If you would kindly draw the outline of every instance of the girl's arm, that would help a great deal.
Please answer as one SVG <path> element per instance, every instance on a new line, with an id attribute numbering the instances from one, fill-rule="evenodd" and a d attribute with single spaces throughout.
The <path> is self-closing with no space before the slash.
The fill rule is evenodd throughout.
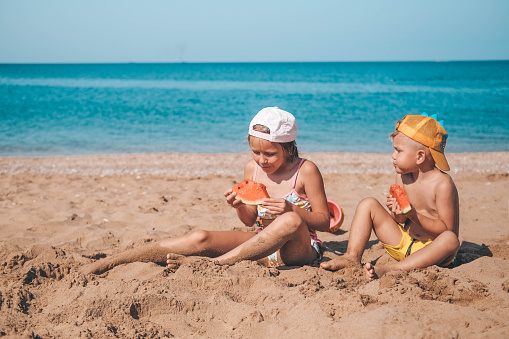
<path id="1" fill-rule="evenodd" d="M 253 226 L 256 220 L 257 216 L 257 206 L 247 205 L 238 200 L 235 199 L 236 194 L 232 192 L 232 188 L 224 193 L 227 201 L 231 206 L 235 208 L 238 216 L 240 220 L 247 226 Z M 244 179 L 252 179 L 254 172 L 254 161 L 250 160 L 245 166 L 244 175 Z"/>
<path id="2" fill-rule="evenodd" d="M 308 160 L 303 163 L 299 173 L 297 186 L 302 183 L 306 195 L 311 204 L 312 208 L 311 212 L 290 203 L 293 211 L 299 214 L 306 223 L 309 228 L 319 231 L 325 232 L 329 230 L 330 224 L 330 216 L 322 176 L 317 166 L 311 161 Z"/>

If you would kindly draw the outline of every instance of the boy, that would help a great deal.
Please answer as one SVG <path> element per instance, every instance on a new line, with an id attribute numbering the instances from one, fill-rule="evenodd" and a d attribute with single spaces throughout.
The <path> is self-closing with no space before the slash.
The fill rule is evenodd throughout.
<path id="1" fill-rule="evenodd" d="M 424 268 L 435 264 L 445 266 L 452 263 L 459 248 L 459 200 L 457 190 L 451 177 L 442 171 L 448 171 L 449 167 L 444 152 L 447 137 L 447 133 L 440 123 L 432 117 L 424 115 L 408 115 L 396 123 L 396 131 L 391 134 L 394 151 L 392 157 L 396 173 L 396 183 L 405 190 L 412 206 L 411 210 L 403 214 L 394 197 L 387 195 L 387 206 L 389 213 L 375 198 L 368 198 L 361 201 L 356 210 L 351 226 L 347 251 L 343 256 L 330 261 L 321 263 L 321 268 L 335 270 L 360 262 L 372 229 L 387 251 L 398 262 L 374 266 L 369 262 L 364 265 L 368 280 L 372 280 L 394 270 L 408 271 L 417 268 Z"/>

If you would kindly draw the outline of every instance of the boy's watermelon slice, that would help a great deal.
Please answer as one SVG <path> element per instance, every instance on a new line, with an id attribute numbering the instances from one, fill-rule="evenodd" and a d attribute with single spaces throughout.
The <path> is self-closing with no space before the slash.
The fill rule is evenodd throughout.
<path id="1" fill-rule="evenodd" d="M 253 205 L 259 205 L 263 203 L 263 199 L 270 198 L 269 194 L 267 192 L 265 184 L 258 183 L 248 179 L 246 179 L 233 187 L 232 191 L 236 193 L 236 199 L 240 199 L 244 204 Z"/>
<path id="2" fill-rule="evenodd" d="M 411 206 L 409 202 L 408 197 L 405 191 L 398 185 L 392 185 L 390 188 L 390 193 L 393 198 L 395 198 L 400 208 L 403 213 L 407 213 L 411 210 Z"/>

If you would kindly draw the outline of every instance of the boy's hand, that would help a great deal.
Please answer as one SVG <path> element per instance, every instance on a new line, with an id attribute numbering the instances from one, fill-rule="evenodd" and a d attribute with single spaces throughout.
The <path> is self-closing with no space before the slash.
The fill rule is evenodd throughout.
<path id="1" fill-rule="evenodd" d="M 224 192 L 224 195 L 226 198 L 227 203 L 232 207 L 237 209 L 243 205 L 244 205 L 242 201 L 238 199 L 236 199 L 236 193 L 232 191 L 232 189 L 227 190 L 229 191 Z"/>
<path id="2" fill-rule="evenodd" d="M 264 199 L 262 206 L 267 209 L 267 212 L 271 214 L 278 215 L 282 215 L 283 213 L 292 211 L 292 204 L 290 202 L 283 198 L 266 198 L 268 199 Z"/>
<path id="3" fill-rule="evenodd" d="M 389 194 L 391 193 L 387 194 L 387 201 L 386 205 L 389 210 L 391 213 L 393 219 L 398 223 L 404 223 L 407 219 L 407 215 L 403 214 L 396 199 L 392 197 L 393 196 Z"/>
<path id="4" fill-rule="evenodd" d="M 403 214 L 396 199 L 392 197 L 392 195 L 391 194 L 387 194 L 387 200 L 386 205 L 389 210 L 390 211 L 395 215 L 403 215 Z"/>

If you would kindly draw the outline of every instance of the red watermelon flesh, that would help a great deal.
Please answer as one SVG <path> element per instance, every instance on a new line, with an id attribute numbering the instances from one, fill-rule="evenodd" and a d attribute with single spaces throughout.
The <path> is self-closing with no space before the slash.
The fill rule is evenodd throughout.
<path id="1" fill-rule="evenodd" d="M 253 205 L 258 205 L 262 204 L 265 198 L 270 198 L 265 185 L 248 179 L 246 179 L 233 187 L 232 191 L 236 193 L 236 198 L 241 200 L 244 204 Z"/>
<path id="2" fill-rule="evenodd" d="M 403 213 L 407 213 L 411 210 L 411 206 L 409 202 L 408 197 L 405 191 L 398 185 L 392 185 L 390 188 L 390 193 L 393 198 L 395 198 L 400 208 Z"/>

